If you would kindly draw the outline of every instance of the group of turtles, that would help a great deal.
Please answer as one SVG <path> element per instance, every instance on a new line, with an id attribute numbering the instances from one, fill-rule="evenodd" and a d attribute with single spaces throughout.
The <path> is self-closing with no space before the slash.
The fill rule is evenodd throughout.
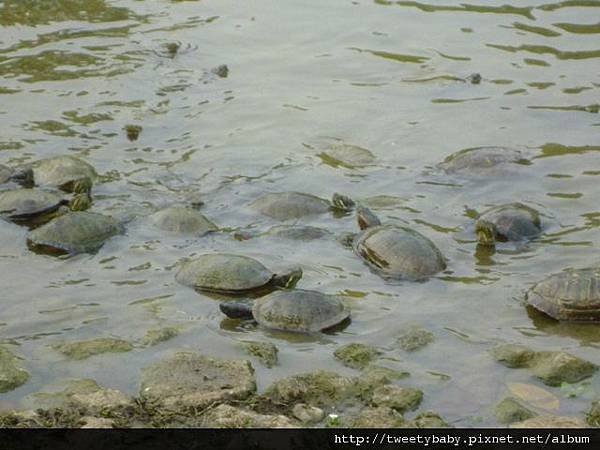
<path id="1" fill-rule="evenodd" d="M 59 156 L 38 161 L 16 169 L 0 166 L 0 182 L 8 185 L 21 184 L 18 188 L 10 187 L 0 192 L 0 214 L 3 218 L 32 228 L 27 237 L 28 245 L 32 250 L 55 254 L 93 252 L 100 248 L 106 239 L 123 231 L 122 225 L 112 217 L 84 211 L 92 205 L 91 190 L 97 175 L 92 166 L 73 156 Z M 296 267 L 276 274 L 253 258 L 237 254 L 209 253 L 197 257 L 182 264 L 175 277 L 178 282 L 197 290 L 227 297 L 244 297 L 244 301 L 227 301 L 220 304 L 222 312 L 232 318 L 251 318 L 266 328 L 309 333 L 324 330 L 346 322 L 351 313 L 338 296 L 294 288 L 302 276 L 302 270 Z M 345 215 L 354 210 L 360 231 L 355 234 L 347 233 L 340 237 L 341 242 L 352 249 L 372 270 L 385 279 L 416 281 L 424 280 L 446 269 L 447 263 L 442 253 L 430 239 L 409 227 L 382 223 L 372 211 L 343 195 L 334 194 L 331 201 L 308 194 L 296 192 L 266 193 L 248 205 L 251 209 L 280 221 L 297 220 L 305 216 L 329 212 Z M 569 269 L 551 276 L 536 284 L 527 294 L 527 303 L 557 320 L 600 322 L 600 268 Z M 524 242 L 535 238 L 543 232 L 539 212 L 521 202 L 496 206 L 482 213 L 475 222 L 475 234 L 479 245 L 490 247 L 499 242 Z M 527 164 L 520 151 L 499 147 L 481 147 L 455 153 L 438 165 L 438 169 L 449 175 L 485 175 L 491 171 L 507 169 L 510 164 Z M 158 228 L 173 232 L 193 233 L 198 236 L 217 230 L 217 226 L 194 208 L 170 207 L 153 214 L 152 221 Z M 292 239 L 323 236 L 315 227 L 281 226 L 275 232 Z M 250 233 L 236 232 L 236 239 L 249 239 Z"/>

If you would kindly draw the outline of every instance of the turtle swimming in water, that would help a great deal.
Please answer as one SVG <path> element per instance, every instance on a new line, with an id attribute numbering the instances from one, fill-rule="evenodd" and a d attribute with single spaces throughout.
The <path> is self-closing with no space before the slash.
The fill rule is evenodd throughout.
<path id="1" fill-rule="evenodd" d="M 195 209 L 178 206 L 163 209 L 155 213 L 150 216 L 152 223 L 159 229 L 173 233 L 182 234 L 192 234 L 198 236 L 202 236 L 210 232 L 218 230 L 218 227 L 211 221 Z"/>
<path id="2" fill-rule="evenodd" d="M 256 233 L 249 231 L 238 231 L 234 234 L 234 238 L 238 240 L 243 241 L 259 237 L 270 237 L 294 241 L 310 241 L 320 239 L 332 235 L 329 231 L 318 227 L 297 225 L 279 225 L 271 228 L 263 233 Z"/>
<path id="3" fill-rule="evenodd" d="M 77 193 L 90 192 L 93 184 L 98 176 L 94 167 L 82 160 L 76 157 L 68 155 L 64 155 L 42 159 L 24 166 L 33 170 L 36 185 L 54 187 L 64 191 Z"/>
<path id="4" fill-rule="evenodd" d="M 33 171 L 31 168 L 19 169 L 13 169 L 9 167 L 4 165 L 0 165 L 0 185 L 12 182 L 20 185 L 24 187 L 34 187 L 34 180 Z"/>
<path id="5" fill-rule="evenodd" d="M 331 201 L 309 194 L 291 191 L 293 192 L 289 192 L 269 193 L 262 196 L 250 204 L 250 208 L 270 217 L 282 221 L 292 219 L 298 219 L 308 215 L 322 214 L 329 211 L 338 212 L 346 212 L 351 211 L 354 206 L 354 201 L 347 197 L 339 194 L 334 194 Z"/>
<path id="6" fill-rule="evenodd" d="M 385 278 L 398 279 L 404 279 L 416 281 L 425 279 L 445 269 L 446 265 L 443 255 L 431 240 L 411 228 L 398 226 L 390 224 L 382 225 L 378 218 L 367 208 L 361 206 L 357 208 L 357 221 L 362 232 L 353 236 L 352 246 L 356 254 L 362 258 L 365 262 L 379 274 Z"/>
<path id="7" fill-rule="evenodd" d="M 39 189 L 27 189 L 23 188 L 4 191 L 0 191 L 0 217 L 18 224 L 23 224 L 33 228 L 43 224 L 51 220 L 57 216 L 69 210 L 76 211 L 82 211 L 91 207 L 91 199 L 88 193 L 77 194 L 70 199 L 66 199 L 62 196 L 56 193 L 44 191 Z"/>
<path id="8" fill-rule="evenodd" d="M 517 164 L 526 165 L 531 163 L 526 159 L 521 151 L 515 149 L 503 147 L 495 147 L 491 146 L 465 149 L 455 153 L 446 158 L 443 162 L 436 166 L 449 175 L 455 175 L 473 177 L 484 177 L 500 173 L 504 170 L 511 164 Z"/>
<path id="9" fill-rule="evenodd" d="M 220 294 L 231 295 L 263 294 L 279 288 L 293 287 L 302 276 L 302 270 L 298 268 L 293 268 L 278 274 L 274 273 L 257 260 L 246 256 L 222 253 L 214 253 L 212 254 L 204 254 L 184 263 L 175 276 L 176 280 L 180 283 L 198 290 Z"/>
<path id="10" fill-rule="evenodd" d="M 350 317 L 350 312 L 338 296 L 322 294 L 316 291 L 295 289 L 293 290 L 281 290 L 255 300 L 252 304 L 225 302 L 220 304 L 221 311 L 230 318 L 254 318 L 258 324 L 266 328 L 277 330 L 305 333 L 311 333 L 325 330 L 341 323 Z"/>
<path id="11" fill-rule="evenodd" d="M 540 216 L 538 212 L 534 209 L 521 203 L 511 203 L 492 208 L 481 214 L 478 218 L 475 227 L 478 241 L 480 245 L 489 246 L 494 246 L 497 241 L 503 242 L 510 241 L 522 241 L 534 238 L 541 234 L 542 230 Z"/>
<path id="12" fill-rule="evenodd" d="M 600 266 L 595 268 L 569 269 L 559 273 L 551 275 L 534 285 L 526 294 L 527 303 L 536 309 L 559 321 L 590 322 L 600 322 Z"/>

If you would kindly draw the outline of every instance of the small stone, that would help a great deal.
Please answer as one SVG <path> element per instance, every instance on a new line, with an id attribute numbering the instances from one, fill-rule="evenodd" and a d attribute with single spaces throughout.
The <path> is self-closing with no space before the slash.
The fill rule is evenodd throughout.
<path id="1" fill-rule="evenodd" d="M 145 335 L 142 339 L 142 345 L 153 346 L 178 336 L 179 330 L 175 327 L 165 327 L 163 328 L 155 329 L 151 329 L 147 331 Z"/>
<path id="2" fill-rule="evenodd" d="M 379 407 L 369 407 L 362 409 L 357 416 L 350 420 L 350 426 L 356 428 L 396 428 L 404 426 L 405 422 L 402 414 L 391 408 L 386 406 L 381 406 Z"/>
<path id="3" fill-rule="evenodd" d="M 564 416 L 545 415 L 543 416 L 537 416 L 520 422 L 514 423 L 509 426 L 512 428 L 588 428 L 587 424 L 581 419 L 576 417 Z"/>
<path id="4" fill-rule="evenodd" d="M 257 358 L 261 364 L 268 368 L 272 368 L 273 366 L 278 364 L 278 348 L 274 344 L 265 342 L 248 341 L 244 341 L 240 343 L 242 347 L 246 353 Z"/>
<path id="5" fill-rule="evenodd" d="M 427 411 L 416 416 L 410 423 L 409 427 L 422 428 L 448 428 L 451 426 L 446 422 L 445 422 L 441 416 L 435 412 Z"/>
<path id="6" fill-rule="evenodd" d="M 369 345 L 358 343 L 350 343 L 340 347 L 334 352 L 334 356 L 342 362 L 345 366 L 356 369 L 362 369 L 366 366 L 381 353 L 374 347 Z"/>
<path id="7" fill-rule="evenodd" d="M 229 360 L 213 358 L 190 352 L 181 352 L 143 369 L 140 391 L 141 398 L 157 406 L 176 410 L 199 409 L 204 408 L 212 404 L 232 400 L 243 400 L 256 391 L 256 383 L 253 369 L 250 363 L 244 360 Z"/>
<path id="8" fill-rule="evenodd" d="M 495 416 L 497 421 L 502 424 L 505 424 L 523 421 L 536 416 L 537 414 L 519 403 L 517 400 L 511 397 L 507 397 L 495 406 Z"/>
<path id="9" fill-rule="evenodd" d="M 322 409 L 302 403 L 298 403 L 293 407 L 292 412 L 293 416 L 305 424 L 313 424 L 319 422 L 324 419 L 325 413 Z"/>
<path id="10" fill-rule="evenodd" d="M 80 428 L 87 429 L 110 429 L 115 427 L 115 424 L 113 420 L 106 418 L 94 417 L 88 416 L 84 416 L 86 417 L 82 417 L 81 421 L 83 424 Z"/>
<path id="11" fill-rule="evenodd" d="M 0 346 L 0 393 L 8 392 L 15 389 L 28 381 L 30 375 L 21 365 L 20 359 L 8 350 L 5 348 Z"/>
<path id="12" fill-rule="evenodd" d="M 402 413 L 406 411 L 416 409 L 421 403 L 423 396 L 423 392 L 417 389 L 411 388 L 405 388 L 393 385 L 385 385 L 374 390 L 373 395 L 371 399 L 371 403 L 376 406 L 388 406 Z"/>
<path id="13" fill-rule="evenodd" d="M 491 352 L 493 357 L 499 362 L 509 368 L 516 368 L 527 367 L 533 359 L 535 355 L 534 351 L 524 346 L 516 344 L 503 344 L 494 348 Z"/>
<path id="14" fill-rule="evenodd" d="M 397 340 L 398 345 L 404 350 L 410 352 L 418 350 L 424 347 L 434 341 L 434 335 L 429 331 L 423 328 L 419 327 L 412 327 L 400 335 Z"/>
<path id="15" fill-rule="evenodd" d="M 356 386 L 358 396 L 365 400 L 370 399 L 374 390 L 380 386 L 390 384 L 392 381 L 401 379 L 410 376 L 409 372 L 398 371 L 385 367 L 374 365 L 370 365 L 365 369 L 357 379 Z"/>
<path id="16" fill-rule="evenodd" d="M 582 380 L 591 377 L 597 369 L 596 365 L 570 354 L 563 352 L 537 352 L 531 369 L 534 375 L 542 380 L 542 382 L 550 386 L 557 386 L 564 382 L 569 383 L 574 383 Z"/>
<path id="17" fill-rule="evenodd" d="M 202 425 L 205 427 L 218 428 L 288 428 L 296 426 L 290 419 L 282 415 L 267 415 L 259 414 L 255 412 L 238 408 L 228 405 L 222 404 L 204 414 Z"/>
<path id="18" fill-rule="evenodd" d="M 54 345 L 51 347 L 71 359 L 80 360 L 96 355 L 106 353 L 112 353 L 127 352 L 133 350 L 133 345 L 126 341 L 118 339 L 108 338 L 100 338 L 96 339 Z"/>

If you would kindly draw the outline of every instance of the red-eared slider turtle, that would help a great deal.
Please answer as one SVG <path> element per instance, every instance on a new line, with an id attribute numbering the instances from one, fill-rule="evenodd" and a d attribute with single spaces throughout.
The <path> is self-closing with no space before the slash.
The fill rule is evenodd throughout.
<path id="1" fill-rule="evenodd" d="M 283 290 L 275 292 L 254 301 L 253 304 L 225 302 L 220 304 L 220 310 L 230 318 L 254 318 L 258 324 L 266 328 L 286 331 L 308 333 L 316 332 L 327 329 L 339 324 L 350 317 L 350 312 L 339 297 L 332 295 L 328 295 L 315 291 L 299 290 Z"/>
<path id="2" fill-rule="evenodd" d="M 473 177 L 491 175 L 498 171 L 499 168 L 505 167 L 509 164 L 528 164 L 529 162 L 520 151 L 515 149 L 502 147 L 480 147 L 466 149 L 455 153 L 446 158 L 438 167 L 448 174 Z"/>
<path id="3" fill-rule="evenodd" d="M 58 194 L 37 189 L 14 189 L 0 192 L 0 217 L 19 224 L 23 224 L 33 227 L 38 226 L 45 223 L 70 209 L 74 211 L 79 211 L 87 209 L 91 204 L 91 200 L 88 193 L 78 194 L 69 200 Z"/>
<path id="4" fill-rule="evenodd" d="M 0 185 L 11 182 L 22 185 L 24 187 L 33 187 L 34 184 L 33 171 L 31 168 L 21 169 L 13 169 L 4 165 L 0 165 Z"/>
<path id="5" fill-rule="evenodd" d="M 600 267 L 595 268 L 569 269 L 550 276 L 534 285 L 528 292 L 526 298 L 529 305 L 557 320 L 566 321 L 600 322 Z"/>
<path id="6" fill-rule="evenodd" d="M 97 213 L 87 212 L 69 212 L 30 232 L 27 237 L 27 243 L 30 249 L 35 252 L 55 255 L 68 254 L 93 253 L 100 249 L 106 240 L 113 236 L 123 232 L 123 226 L 114 218 Z"/>
<path id="7" fill-rule="evenodd" d="M 269 193 L 262 196 L 250 204 L 251 208 L 258 211 L 263 214 L 278 220 L 298 219 L 307 215 L 321 214 L 329 211 L 340 212 L 346 212 L 351 210 L 354 206 L 354 202 L 348 197 L 338 194 L 333 194 L 332 202 L 310 194 L 295 192 L 281 192 L 279 193 Z"/>
<path id="8" fill-rule="evenodd" d="M 183 264 L 176 275 L 176 280 L 182 284 L 203 291 L 221 294 L 235 295 L 270 292 L 278 288 L 293 286 L 302 277 L 302 269 L 294 268 L 279 274 L 275 274 L 258 261 L 252 258 L 240 255 L 218 253 L 202 255 Z"/>
<path id="9" fill-rule="evenodd" d="M 352 244 L 354 250 L 368 265 L 385 278 L 416 280 L 421 280 L 433 275 L 445 269 L 446 265 L 443 255 L 431 240 L 416 231 L 409 228 L 393 225 L 382 225 L 378 218 L 366 207 L 357 207 L 357 219 L 359 227 L 363 231 L 354 238 Z"/>
<path id="10" fill-rule="evenodd" d="M 63 155 L 39 160 L 32 163 L 27 166 L 33 169 L 35 182 L 38 185 L 55 187 L 64 191 L 80 193 L 90 191 L 94 182 L 98 176 L 93 166 L 76 157 L 68 155 Z"/>
<path id="11" fill-rule="evenodd" d="M 479 244 L 489 246 L 495 245 L 496 241 L 504 242 L 509 241 L 521 241 L 534 238 L 541 233 L 541 222 L 539 214 L 535 209 L 520 203 L 511 203 L 491 208 L 480 215 L 475 225 L 477 237 Z"/>
<path id="12" fill-rule="evenodd" d="M 182 207 L 169 207 L 152 214 L 151 219 L 152 223 L 158 228 L 165 231 L 181 234 L 193 234 L 198 236 L 202 236 L 219 228 L 202 214 L 194 209 Z"/>

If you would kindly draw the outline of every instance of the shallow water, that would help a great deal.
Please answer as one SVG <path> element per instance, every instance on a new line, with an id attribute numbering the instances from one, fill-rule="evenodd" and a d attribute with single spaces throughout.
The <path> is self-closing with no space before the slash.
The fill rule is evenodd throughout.
<path id="1" fill-rule="evenodd" d="M 386 350 L 384 364 L 412 372 L 407 383 L 425 390 L 422 410 L 434 409 L 455 426 L 495 425 L 492 407 L 507 394 L 509 382 L 537 383 L 527 371 L 507 369 L 494 362 L 487 351 L 498 342 L 519 342 L 536 349 L 563 349 L 600 365 L 600 327 L 560 324 L 524 308 L 522 295 L 536 280 L 565 268 L 599 264 L 600 220 L 600 117 L 598 113 L 600 78 L 600 3 L 577 1 L 480 2 L 330 1 L 132 1 L 74 0 L 61 2 L 0 0 L 0 163 L 12 165 L 62 153 L 80 156 L 104 174 L 104 182 L 95 187 L 95 210 L 129 220 L 126 235 L 112 239 L 96 254 L 60 259 L 32 254 L 25 246 L 25 229 L 5 222 L 0 225 L 1 340 L 24 359 L 32 379 L 22 387 L 0 396 L 0 406 L 18 406 L 23 398 L 60 379 L 90 377 L 107 386 L 137 393 L 140 368 L 182 348 L 224 357 L 246 357 L 235 343 L 241 339 L 269 340 L 280 348 L 280 365 L 270 370 L 254 363 L 260 389 L 282 376 L 319 367 L 352 374 L 332 357 L 335 349 L 346 342 L 367 342 Z M 204 213 L 222 228 L 264 231 L 277 223 L 245 207 L 262 193 L 293 190 L 329 197 L 338 191 L 371 205 L 383 221 L 411 226 L 433 240 L 447 257 L 448 269 L 425 283 L 385 282 L 333 238 L 303 243 L 265 237 L 239 242 L 226 231 L 196 239 L 168 235 L 153 228 L 143 217 L 162 207 L 202 199 Z M 299 287 L 346 295 L 352 314 L 352 323 L 341 332 L 311 337 L 290 336 L 224 322 L 216 301 L 174 282 L 176 266 L 189 256 L 214 251 L 241 253 L 258 258 L 274 270 L 298 264 L 305 270 Z M 507 201 L 523 201 L 544 213 L 545 235 L 521 249 L 502 245 L 494 255 L 478 252 L 468 229 L 474 212 Z M 470 181 L 434 175 L 431 168 L 456 150 L 487 145 L 521 148 L 532 162 L 515 173 Z M 49 347 L 58 342 L 109 336 L 135 341 L 158 326 L 179 326 L 181 335 L 154 347 L 71 362 Z M 377 156 L 374 165 L 354 169 L 329 164 L 318 155 L 337 141 L 368 148 Z M 598 374 L 572 399 L 562 389 L 546 388 L 561 398 L 558 414 L 581 416 L 600 389 Z M 435 333 L 435 343 L 409 354 L 393 345 L 401 330 L 416 323 Z M 356 230 L 355 217 L 324 214 L 300 221 L 338 233 Z M 143 126 L 139 139 L 128 141 L 124 126 Z M 220 79 L 210 71 L 221 63 L 229 65 L 229 77 Z M 464 80 L 475 71 L 484 77 L 479 85 Z M 167 47 L 178 44 L 175 55 Z"/>

